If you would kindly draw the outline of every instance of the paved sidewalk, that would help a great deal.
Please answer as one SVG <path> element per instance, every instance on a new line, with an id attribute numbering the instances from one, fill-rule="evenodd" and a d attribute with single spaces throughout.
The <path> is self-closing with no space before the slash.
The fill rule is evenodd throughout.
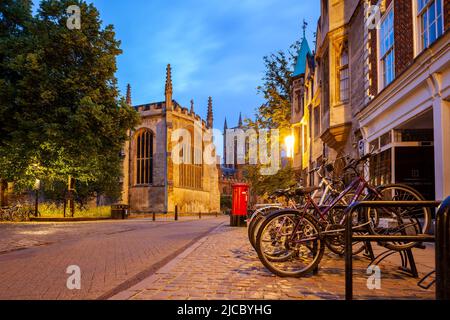
<path id="1" fill-rule="evenodd" d="M 259 261 L 256 254 L 248 243 L 246 236 L 246 229 L 231 228 L 224 224 L 153 275 L 132 288 L 117 295 L 112 299 L 157 300 L 170 299 L 174 300 L 221 299 L 266 299 L 270 300 L 287 299 L 344 299 L 345 286 L 344 281 L 344 260 L 326 251 L 320 270 L 318 275 L 295 279 L 280 278 L 273 275 L 265 269 Z M 354 263 L 354 291 L 356 299 L 434 299 L 434 287 L 427 291 L 422 289 L 417 286 L 418 279 L 411 278 L 398 271 L 397 258 L 383 262 L 381 266 L 382 276 L 382 289 L 372 291 L 367 288 L 367 278 L 366 272 L 369 261 L 363 258 L 355 258 Z M 434 268 L 434 254 L 431 246 L 425 250 L 415 250 L 418 268 L 422 276 Z"/>

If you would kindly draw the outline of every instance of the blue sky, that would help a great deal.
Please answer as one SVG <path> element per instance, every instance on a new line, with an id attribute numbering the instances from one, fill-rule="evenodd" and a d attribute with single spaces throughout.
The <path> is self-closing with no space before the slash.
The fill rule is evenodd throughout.
<path id="1" fill-rule="evenodd" d="M 181 105 L 189 107 L 191 98 L 195 100 L 195 111 L 205 119 L 208 96 L 212 96 L 214 101 L 215 128 L 222 128 L 225 116 L 229 125 L 236 125 L 241 111 L 245 117 L 253 117 L 255 109 L 262 103 L 262 97 L 257 94 L 256 86 L 260 85 L 264 70 L 263 56 L 281 49 L 286 49 L 295 41 L 300 39 L 302 20 L 306 19 L 309 24 L 307 34 L 311 46 L 320 7 L 319 1 L 303 0 L 170 0 L 91 0 L 99 10 L 104 24 L 113 24 L 124 52 L 118 59 L 118 70 L 117 75 L 121 92 L 125 93 L 127 83 L 131 83 L 132 89 L 133 105 L 164 100 L 165 69 L 167 64 L 171 63 L 173 70 L 174 97 Z"/>

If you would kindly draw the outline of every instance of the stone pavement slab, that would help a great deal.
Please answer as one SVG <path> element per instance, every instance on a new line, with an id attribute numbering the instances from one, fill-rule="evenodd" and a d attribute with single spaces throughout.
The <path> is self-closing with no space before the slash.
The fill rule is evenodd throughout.
<path id="1" fill-rule="evenodd" d="M 344 259 L 326 251 L 318 275 L 312 275 L 301 278 L 279 278 L 268 272 L 259 261 L 257 256 L 248 242 L 245 228 L 230 228 L 226 224 L 221 226 L 187 250 L 180 256 L 134 287 L 117 295 L 112 299 L 157 300 L 196 300 L 200 299 L 213 300 L 225 299 L 248 300 L 256 299 L 279 300 L 294 300 L 345 299 Z M 414 279 L 398 271 L 399 258 L 393 257 L 381 264 L 381 290 L 368 290 L 367 285 L 368 276 L 366 273 L 369 262 L 365 257 L 354 258 L 354 293 L 356 299 L 435 299 L 434 288 L 424 290 L 417 286 L 419 279 Z M 418 268 L 421 276 L 434 269 L 434 256 L 433 247 L 429 247 L 425 250 L 415 250 Z"/>

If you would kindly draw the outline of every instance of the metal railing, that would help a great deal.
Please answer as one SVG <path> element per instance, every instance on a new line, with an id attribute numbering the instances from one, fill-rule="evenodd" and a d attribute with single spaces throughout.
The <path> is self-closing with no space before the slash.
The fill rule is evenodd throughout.
<path id="1" fill-rule="evenodd" d="M 436 299 L 441 300 L 450 300 L 450 197 L 448 197 L 441 205 L 438 211 L 436 219 Z"/>
<path id="2" fill-rule="evenodd" d="M 450 299 L 450 220 L 449 216 L 450 208 L 450 196 L 443 203 L 432 201 L 367 201 L 357 202 L 349 206 L 346 210 L 345 250 L 345 292 L 346 300 L 353 300 L 353 261 L 352 246 L 354 241 L 373 242 L 436 242 L 435 248 L 436 252 L 436 299 L 441 300 L 446 300 Z M 418 235 L 402 235 L 398 236 L 380 235 L 353 235 L 352 215 L 356 210 L 364 208 L 388 208 L 439 208 L 436 219 L 436 236 L 426 234 Z"/>

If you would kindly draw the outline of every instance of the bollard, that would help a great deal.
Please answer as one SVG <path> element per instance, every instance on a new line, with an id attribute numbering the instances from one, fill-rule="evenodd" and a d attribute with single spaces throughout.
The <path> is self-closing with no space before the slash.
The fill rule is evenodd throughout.
<path id="1" fill-rule="evenodd" d="M 156 213 L 153 213 L 152 217 L 153 221 L 156 221 Z"/>
<path id="2" fill-rule="evenodd" d="M 202 219 L 202 214 L 203 213 L 199 212 L 199 219 Z"/>
<path id="3" fill-rule="evenodd" d="M 178 221 L 178 205 L 176 205 L 175 208 L 175 221 Z"/>
<path id="4" fill-rule="evenodd" d="M 436 255 L 435 253 L 436 261 L 436 300 L 450 300 L 450 245 L 450 197 L 448 197 L 441 205 L 438 211 L 436 219 L 437 219 L 436 224 Z"/>

